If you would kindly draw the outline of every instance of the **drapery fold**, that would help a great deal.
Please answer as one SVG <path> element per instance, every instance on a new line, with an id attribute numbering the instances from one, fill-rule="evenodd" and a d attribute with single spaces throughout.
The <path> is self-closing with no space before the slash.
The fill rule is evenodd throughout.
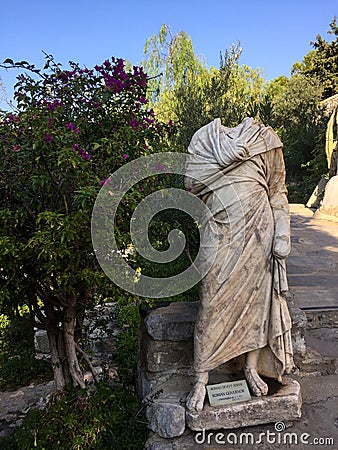
<path id="1" fill-rule="evenodd" d="M 213 265 L 201 283 L 199 312 L 195 330 L 195 371 L 200 372 L 209 371 L 231 359 L 258 348 L 262 349 L 259 365 L 259 373 L 276 379 L 292 368 L 291 322 L 285 298 L 287 287 L 285 260 L 276 258 L 272 253 L 276 225 L 275 217 L 288 222 L 288 207 L 284 179 L 285 175 L 281 141 L 272 129 L 256 122 L 252 118 L 247 118 L 235 128 L 224 127 L 219 118 L 203 127 L 193 136 L 189 149 L 190 156 L 186 168 L 186 184 L 190 191 L 201 198 L 207 205 L 212 213 L 213 225 L 208 227 L 208 238 L 218 240 L 218 250 Z M 206 245 L 204 249 L 206 260 L 211 259 L 207 249 L 215 247 Z M 274 215 L 274 208 L 278 208 L 279 213 Z"/>

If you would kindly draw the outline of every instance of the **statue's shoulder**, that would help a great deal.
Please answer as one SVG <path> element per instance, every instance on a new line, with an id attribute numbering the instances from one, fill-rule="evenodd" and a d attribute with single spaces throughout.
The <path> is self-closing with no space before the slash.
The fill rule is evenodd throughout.
<path id="1" fill-rule="evenodd" d="M 191 143 L 194 143 L 202 139 L 204 140 L 206 136 L 210 136 L 212 134 L 218 132 L 221 127 L 221 122 L 220 118 L 217 118 L 212 121 L 198 129 L 194 134 L 191 140 Z"/>

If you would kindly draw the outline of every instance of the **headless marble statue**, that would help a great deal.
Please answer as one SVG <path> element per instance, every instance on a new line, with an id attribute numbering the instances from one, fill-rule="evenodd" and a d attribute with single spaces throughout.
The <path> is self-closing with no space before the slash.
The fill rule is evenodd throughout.
<path id="1" fill-rule="evenodd" d="M 293 367 L 291 336 L 291 322 L 285 298 L 287 287 L 285 260 L 290 251 L 290 234 L 289 211 L 285 183 L 285 172 L 281 141 L 272 129 L 256 122 L 252 118 L 247 118 L 235 128 L 227 128 L 217 119 L 197 131 L 191 141 L 189 148 L 190 158 L 186 168 L 186 184 L 190 191 L 202 199 L 212 213 L 214 232 L 218 240 L 218 250 L 211 268 L 201 282 L 199 310 L 194 335 L 194 368 L 197 380 L 187 399 L 187 407 L 192 410 L 202 411 L 204 402 L 209 372 L 227 361 L 245 354 L 245 363 L 243 371 L 253 396 L 267 395 L 268 387 L 260 375 L 282 380 L 282 374 L 290 372 Z"/>

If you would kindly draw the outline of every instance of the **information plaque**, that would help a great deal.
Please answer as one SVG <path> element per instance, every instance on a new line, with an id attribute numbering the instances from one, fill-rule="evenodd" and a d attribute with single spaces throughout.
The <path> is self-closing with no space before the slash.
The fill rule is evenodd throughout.
<path id="1" fill-rule="evenodd" d="M 210 385 L 206 386 L 208 394 L 209 400 L 211 406 L 216 406 L 233 403 L 244 402 L 252 399 L 250 395 L 246 380 L 239 380 L 237 381 L 227 382 L 218 384 Z"/>

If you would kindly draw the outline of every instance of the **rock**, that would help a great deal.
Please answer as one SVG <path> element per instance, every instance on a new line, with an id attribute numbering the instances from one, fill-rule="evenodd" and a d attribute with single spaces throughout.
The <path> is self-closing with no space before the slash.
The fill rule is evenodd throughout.
<path id="1" fill-rule="evenodd" d="M 175 372 L 182 368 L 191 368 L 193 363 L 193 340 L 192 335 L 190 340 L 181 341 L 157 340 L 152 339 L 147 330 L 145 323 L 141 321 L 139 334 L 140 346 L 140 370 L 145 370 L 149 373 L 170 372 Z"/>
<path id="2" fill-rule="evenodd" d="M 179 368 L 187 367 L 188 368 L 192 366 L 193 362 L 193 340 L 189 341 L 182 341 L 174 343 L 170 341 L 150 341 L 147 347 L 146 352 L 147 359 L 146 364 L 147 370 L 151 372 L 174 371 Z"/>
<path id="3" fill-rule="evenodd" d="M 328 181 L 326 176 L 324 175 L 323 175 L 320 180 L 318 184 L 314 190 L 306 205 L 308 208 L 312 208 L 316 209 L 320 206 L 320 202 L 323 198 L 323 197 L 325 190 L 326 185 Z"/>
<path id="4" fill-rule="evenodd" d="M 193 338 L 194 329 L 199 302 L 191 302 L 177 303 L 173 302 L 169 306 L 156 309 L 149 313 L 145 320 L 145 325 L 148 333 L 154 340 L 169 341 L 185 341 Z"/>
<path id="5" fill-rule="evenodd" d="M 97 374 L 99 379 L 107 367 L 110 372 L 115 369 L 111 366 L 111 356 L 116 352 L 116 343 L 120 331 L 120 327 L 116 315 L 116 303 L 106 303 L 102 305 L 97 305 L 91 310 L 86 311 L 83 327 L 83 335 L 81 344 Z M 34 345 L 37 359 L 50 360 L 49 342 L 46 330 L 36 330 L 34 336 Z M 86 381 L 91 380 L 91 375 L 86 375 Z"/>
<path id="6" fill-rule="evenodd" d="M 115 350 L 116 342 L 120 329 L 116 316 L 116 303 L 106 303 L 103 305 L 96 305 L 93 310 L 87 311 L 83 327 L 84 334 L 87 340 L 89 352 L 95 354 L 96 358 L 104 358 L 112 354 Z"/>
<path id="7" fill-rule="evenodd" d="M 300 386 L 298 382 L 286 377 L 286 385 L 280 387 L 278 391 L 271 395 L 260 397 L 253 397 L 251 401 L 215 407 L 211 407 L 205 403 L 203 411 L 199 412 L 187 411 L 186 416 L 187 425 L 191 429 L 195 431 L 225 429 L 230 429 L 274 422 L 294 420 L 301 417 L 301 403 Z"/>
<path id="8" fill-rule="evenodd" d="M 301 401 L 299 385 L 296 381 L 289 380 L 287 385 L 281 387 L 277 382 L 268 397 L 230 405 L 226 407 L 215 407 L 205 406 L 204 410 L 195 417 L 192 412 L 185 412 L 185 400 L 193 385 L 194 380 L 193 367 L 193 332 L 198 303 L 182 302 L 161 306 L 144 314 L 140 324 L 139 392 L 147 405 L 148 427 L 157 435 L 148 441 L 147 448 L 154 450 L 195 448 L 191 443 L 192 436 L 187 436 L 187 422 L 194 431 L 200 430 L 197 424 L 208 429 L 233 428 L 268 423 L 281 420 L 291 421 L 300 417 L 300 409 Z M 300 309 L 294 306 L 291 299 L 289 299 L 290 314 L 292 318 L 294 346 L 299 354 L 303 354 L 305 349 L 305 337 L 306 317 Z M 243 354 L 210 372 L 210 384 L 235 380 L 242 368 L 244 361 Z M 276 386 L 281 388 L 276 392 Z"/>
<path id="9" fill-rule="evenodd" d="M 317 351 L 308 347 L 305 354 L 302 358 L 296 359 L 296 363 L 300 370 L 302 376 L 315 375 L 325 375 L 334 374 L 336 369 L 336 363 L 335 358 L 326 357 L 322 355 Z"/>
<path id="10" fill-rule="evenodd" d="M 34 345 L 36 354 L 36 358 L 39 359 L 49 360 L 50 358 L 50 353 L 48 337 L 47 332 L 46 330 L 36 330 L 34 336 Z"/>
<path id="11" fill-rule="evenodd" d="M 314 217 L 318 219 L 323 219 L 330 220 L 338 222 L 338 175 L 331 177 L 326 186 L 324 197 L 321 203 L 320 207 L 315 213 Z"/>
<path id="12" fill-rule="evenodd" d="M 50 395 L 55 389 L 54 383 L 52 380 L 51 382 L 42 384 L 23 387 L 15 391 L 11 391 L 1 392 L 0 415 L 0 438 L 8 436 L 13 432 L 15 428 L 21 425 L 23 420 L 29 411 L 36 408 L 41 409 L 45 407 Z"/>
<path id="13" fill-rule="evenodd" d="M 148 421 L 148 427 L 161 437 L 168 438 L 180 436 L 185 432 L 185 408 L 179 404 L 168 402 L 155 402 L 147 408 L 146 414 Z"/>
<path id="14" fill-rule="evenodd" d="M 307 320 L 305 312 L 303 311 L 292 303 L 288 303 L 288 306 L 292 322 L 292 332 L 291 332 L 294 356 L 299 355 L 304 355 L 306 352 L 306 339 L 305 341 L 306 334 Z"/>

